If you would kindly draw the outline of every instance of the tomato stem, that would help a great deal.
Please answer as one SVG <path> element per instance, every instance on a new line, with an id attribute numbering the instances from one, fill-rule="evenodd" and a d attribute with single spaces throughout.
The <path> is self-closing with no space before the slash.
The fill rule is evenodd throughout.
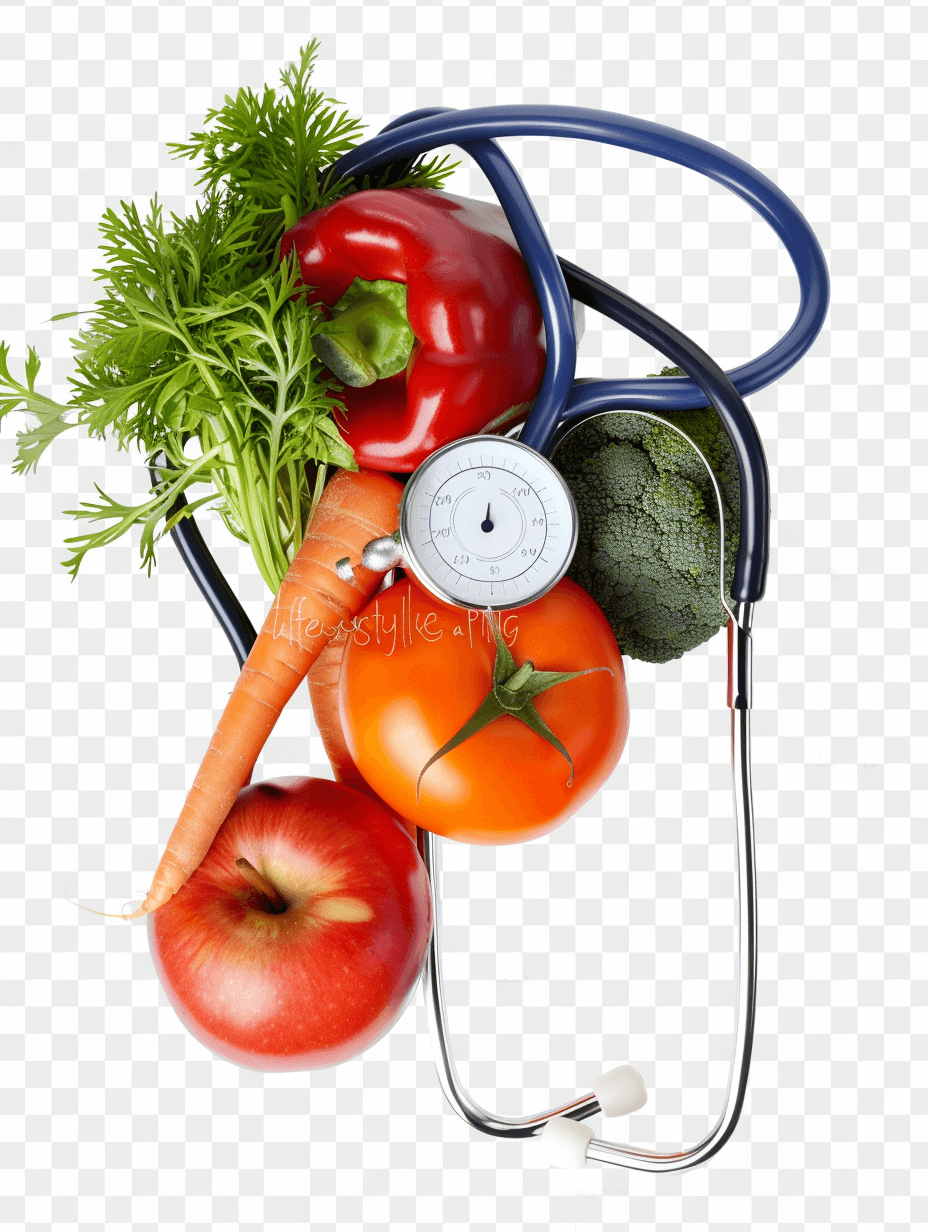
<path id="1" fill-rule="evenodd" d="M 516 672 L 505 681 L 504 687 L 511 692 L 517 693 L 531 676 L 534 671 L 534 666 L 530 661 L 526 661 Z"/>
<path id="2" fill-rule="evenodd" d="M 279 893 L 270 881 L 266 878 L 244 857 L 240 857 L 235 862 L 242 875 L 251 886 L 264 896 L 267 901 L 271 913 L 280 914 L 286 911 L 289 904 Z"/>

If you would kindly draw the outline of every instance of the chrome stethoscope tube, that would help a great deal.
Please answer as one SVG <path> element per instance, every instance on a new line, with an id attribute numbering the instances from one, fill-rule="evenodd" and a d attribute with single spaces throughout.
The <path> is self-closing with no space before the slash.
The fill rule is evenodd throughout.
<path id="1" fill-rule="evenodd" d="M 709 1159 L 726 1143 L 737 1125 L 747 1090 L 754 1031 L 757 970 L 757 901 L 750 749 L 750 630 L 754 604 L 737 605 L 730 628 L 728 678 L 731 707 L 731 746 L 738 881 L 738 970 L 735 1032 L 725 1105 L 713 1129 L 694 1146 L 665 1154 L 593 1137 L 587 1148 L 587 1158 L 641 1171 L 668 1172 L 691 1168 Z M 564 1105 L 525 1117 L 506 1117 L 483 1109 L 468 1093 L 458 1075 L 451 1049 L 442 975 L 440 937 L 441 926 L 439 846 L 435 835 L 419 830 L 419 849 L 429 872 L 434 925 L 423 976 L 427 1016 L 441 1088 L 455 1112 L 470 1125 L 487 1134 L 505 1138 L 525 1138 L 539 1134 L 554 1116 L 581 1121 L 600 1112 L 600 1104 L 591 1091 Z"/>

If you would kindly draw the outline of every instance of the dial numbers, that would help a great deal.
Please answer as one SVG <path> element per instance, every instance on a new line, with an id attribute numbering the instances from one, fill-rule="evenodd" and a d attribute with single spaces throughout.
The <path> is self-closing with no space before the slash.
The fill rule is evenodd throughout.
<path id="1" fill-rule="evenodd" d="M 510 580 L 530 566 L 544 546 L 547 528 L 546 512 L 537 492 L 509 471 L 498 467 L 484 467 L 476 471 L 468 470 L 452 476 L 442 484 L 432 501 L 429 523 L 429 531 L 441 560 L 472 581 Z"/>
<path id="2" fill-rule="evenodd" d="M 501 609 L 520 606 L 545 593 L 566 572 L 576 544 L 576 512 L 568 489 L 547 459 L 512 439 L 480 436 L 456 442 L 432 454 L 415 473 L 404 491 L 400 525 L 404 556 L 416 577 L 440 597 L 465 607 Z"/>

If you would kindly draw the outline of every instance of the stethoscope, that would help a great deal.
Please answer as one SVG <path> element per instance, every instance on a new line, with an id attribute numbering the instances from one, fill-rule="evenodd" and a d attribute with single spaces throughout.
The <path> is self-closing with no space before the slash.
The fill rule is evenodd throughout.
<path id="1" fill-rule="evenodd" d="M 766 387 L 790 369 L 811 347 L 825 319 L 829 295 L 828 271 L 817 239 L 799 210 L 770 180 L 741 160 L 703 140 L 649 121 L 585 109 L 554 106 L 500 106 L 457 111 L 430 109 L 407 113 L 333 165 L 330 176 L 375 184 L 387 166 L 408 161 L 440 145 L 457 144 L 474 158 L 493 188 L 525 260 L 540 303 L 545 330 L 546 366 L 543 382 L 516 444 L 549 458 L 566 433 L 592 417 L 619 411 L 655 418 L 654 411 L 715 406 L 737 457 L 741 495 L 739 543 L 729 604 L 725 598 L 723 559 L 719 586 L 728 615 L 728 683 L 738 879 L 738 975 L 735 1035 L 725 1103 L 715 1127 L 694 1146 L 665 1154 L 595 1138 L 583 1121 L 599 1112 L 615 1117 L 641 1107 L 645 1090 L 635 1070 L 625 1064 L 603 1076 L 590 1093 L 530 1117 L 506 1117 L 483 1109 L 462 1085 L 452 1056 L 442 978 L 438 842 L 433 834 L 419 830 L 419 848 L 429 873 L 434 925 L 423 977 L 430 1031 L 441 1086 L 452 1108 L 472 1127 L 501 1138 L 543 1137 L 551 1164 L 580 1167 L 589 1159 L 649 1172 L 681 1171 L 705 1162 L 723 1146 L 737 1125 L 746 1093 L 754 1033 L 757 955 L 757 908 L 750 745 L 753 611 L 764 591 L 769 549 L 769 478 L 761 440 L 742 397 Z M 727 374 L 681 331 L 608 284 L 555 255 L 523 184 L 493 137 L 542 136 L 594 140 L 663 158 L 704 174 L 740 196 L 770 224 L 787 249 L 800 281 L 800 304 L 793 324 L 768 352 Z M 573 301 L 595 310 L 631 330 L 690 376 L 637 380 L 575 380 L 577 340 Z M 255 630 L 212 558 L 192 517 L 187 517 L 171 532 L 184 560 L 227 637 L 241 667 L 255 639 Z M 372 557 L 385 571 L 400 558 L 389 546 L 370 545 Z"/>

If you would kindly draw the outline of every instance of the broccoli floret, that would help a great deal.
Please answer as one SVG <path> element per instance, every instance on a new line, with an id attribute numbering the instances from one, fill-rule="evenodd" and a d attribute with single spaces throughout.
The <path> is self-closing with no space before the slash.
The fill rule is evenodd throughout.
<path id="1" fill-rule="evenodd" d="M 590 420 L 572 432 L 555 453 L 554 461 L 574 495 L 579 515 L 579 544 L 568 574 L 597 600 L 611 624 L 623 655 L 656 663 L 673 660 L 712 637 L 728 620 L 719 597 L 719 523 L 716 497 L 706 468 L 691 446 L 673 430 L 637 416 L 618 412 Z M 715 409 L 662 412 L 661 417 L 688 434 L 707 458 L 721 489 L 725 532 L 726 597 L 730 592 L 738 541 L 740 495 L 737 466 L 731 444 Z M 680 369 L 670 368 L 659 375 L 686 375 Z"/>

